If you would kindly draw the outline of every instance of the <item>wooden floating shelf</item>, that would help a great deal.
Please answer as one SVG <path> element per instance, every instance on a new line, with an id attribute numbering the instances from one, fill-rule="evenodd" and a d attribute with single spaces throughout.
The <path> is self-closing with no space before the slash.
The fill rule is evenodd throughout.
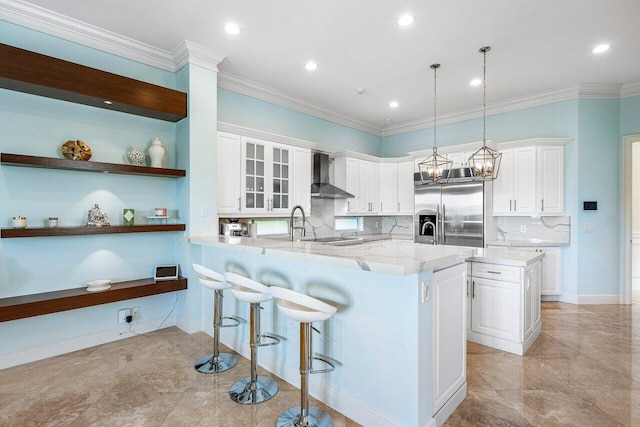
<path id="1" fill-rule="evenodd" d="M 92 292 L 87 291 L 85 287 L 0 299 L 0 322 L 9 321 L 81 308 L 154 295 L 187 289 L 187 278 L 180 277 L 176 280 L 171 280 L 155 282 L 152 278 L 122 282 L 112 284 L 110 289 L 104 291 Z"/>
<path id="2" fill-rule="evenodd" d="M 7 89 L 51 98 L 173 122 L 177 122 L 187 116 L 187 94 L 182 92 L 70 62 L 0 43 L 0 87 Z"/>
<path id="3" fill-rule="evenodd" d="M 127 226 L 121 225 L 94 227 L 81 226 L 71 227 L 52 227 L 4 228 L 0 230 L 0 238 L 6 238 L 48 237 L 57 236 L 96 235 L 103 234 L 143 233 L 144 232 L 166 232 L 185 231 L 186 227 L 185 224 L 155 224 L 151 225 L 141 225 Z"/>
<path id="4" fill-rule="evenodd" d="M 186 171 L 181 169 L 170 169 L 107 163 L 44 157 L 4 153 L 0 153 L 0 163 L 13 166 L 65 170 L 108 173 L 119 174 L 136 175 L 177 178 L 186 176 Z"/>

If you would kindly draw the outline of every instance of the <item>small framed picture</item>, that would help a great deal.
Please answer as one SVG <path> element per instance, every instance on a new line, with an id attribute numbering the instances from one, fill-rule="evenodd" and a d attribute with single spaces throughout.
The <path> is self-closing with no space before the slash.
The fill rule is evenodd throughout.
<path id="1" fill-rule="evenodd" d="M 178 279 L 179 268 L 178 265 L 165 265 L 161 266 L 155 266 L 154 279 L 155 281 L 174 280 Z"/>

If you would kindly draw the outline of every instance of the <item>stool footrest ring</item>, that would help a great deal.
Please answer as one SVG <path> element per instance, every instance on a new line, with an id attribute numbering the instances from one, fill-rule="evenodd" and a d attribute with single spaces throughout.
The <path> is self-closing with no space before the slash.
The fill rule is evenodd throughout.
<path id="1" fill-rule="evenodd" d="M 267 346 L 271 346 L 279 344 L 281 341 L 279 338 L 268 334 L 262 334 L 258 336 L 259 340 L 258 347 Z M 273 341 L 269 341 L 263 342 L 262 340 L 264 339 L 271 340 Z"/>
<path id="2" fill-rule="evenodd" d="M 234 323 L 225 324 L 221 324 L 220 327 L 236 327 L 240 325 L 242 323 L 246 323 L 246 320 L 239 317 L 233 316 L 225 316 L 221 319 L 227 319 L 233 321 Z"/>
<path id="3" fill-rule="evenodd" d="M 335 370 L 335 365 L 327 360 L 323 358 L 319 357 L 312 357 L 313 360 L 316 360 L 324 363 L 330 366 L 328 367 L 330 368 L 316 370 L 312 369 L 308 372 L 311 374 L 327 373 L 332 372 Z"/>

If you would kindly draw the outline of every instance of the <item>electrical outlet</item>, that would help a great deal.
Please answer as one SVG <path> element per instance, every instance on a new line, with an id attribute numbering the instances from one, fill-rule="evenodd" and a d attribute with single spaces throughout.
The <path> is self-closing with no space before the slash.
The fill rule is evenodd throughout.
<path id="1" fill-rule="evenodd" d="M 126 323 L 126 317 L 131 315 L 131 309 L 127 309 L 122 309 L 118 311 L 118 323 L 121 324 Z"/>
<path id="2" fill-rule="evenodd" d="M 520 232 L 522 233 L 526 233 L 526 229 L 527 229 L 526 225 L 521 225 L 520 228 Z"/>
<path id="3" fill-rule="evenodd" d="M 140 311 L 139 307 L 135 307 L 131 309 L 132 321 L 136 321 L 139 319 Z"/>

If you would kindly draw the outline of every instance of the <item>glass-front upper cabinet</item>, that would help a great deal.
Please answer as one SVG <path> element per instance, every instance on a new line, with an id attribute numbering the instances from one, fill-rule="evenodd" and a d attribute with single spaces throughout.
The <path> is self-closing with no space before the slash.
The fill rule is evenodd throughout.
<path id="1" fill-rule="evenodd" d="M 284 145 L 243 136 L 242 157 L 242 173 L 244 185 L 242 197 L 242 211 L 265 214 L 276 213 L 288 213 L 290 206 L 290 171 L 291 147 Z"/>

